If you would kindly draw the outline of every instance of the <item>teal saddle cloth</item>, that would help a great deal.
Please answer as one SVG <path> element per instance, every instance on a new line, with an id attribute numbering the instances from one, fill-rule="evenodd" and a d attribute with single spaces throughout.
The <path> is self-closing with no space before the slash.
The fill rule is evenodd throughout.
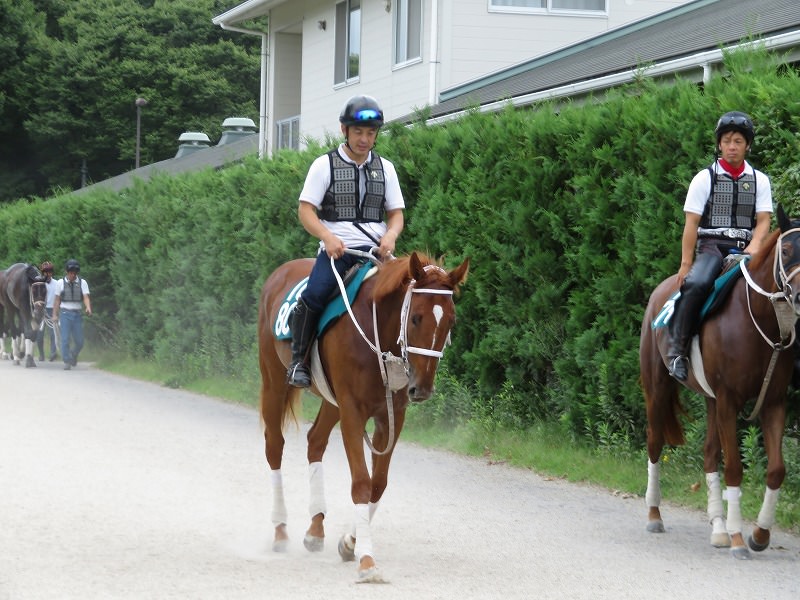
<path id="1" fill-rule="evenodd" d="M 703 306 L 700 313 L 700 322 L 709 317 L 714 311 L 720 307 L 735 283 L 742 274 L 738 260 L 735 265 L 727 270 L 715 280 L 714 286 L 711 292 Z M 667 326 L 671 317 L 674 313 L 676 303 L 680 297 L 680 291 L 677 291 L 669 297 L 662 308 L 653 320 L 651 327 L 654 329 Z M 746 255 L 741 259 L 746 261 L 750 259 L 750 255 Z"/>
<path id="2" fill-rule="evenodd" d="M 296 284 L 289 292 L 278 310 L 276 319 L 273 325 L 273 332 L 277 339 L 291 339 L 291 333 L 289 327 L 289 317 L 308 281 L 308 276 Z M 326 307 L 320 317 L 317 328 L 317 336 L 321 335 L 333 322 L 347 310 L 342 296 L 337 292 L 336 296 Z M 348 303 L 352 304 L 358 292 L 366 277 L 374 267 L 371 263 L 365 263 L 346 281 L 345 288 L 347 295 Z"/>

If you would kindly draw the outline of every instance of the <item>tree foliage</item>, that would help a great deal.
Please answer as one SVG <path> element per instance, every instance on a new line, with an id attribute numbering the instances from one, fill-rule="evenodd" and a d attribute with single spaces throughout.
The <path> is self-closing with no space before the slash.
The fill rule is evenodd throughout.
<path id="1" fill-rule="evenodd" d="M 219 136 L 222 121 L 228 116 L 246 116 L 258 120 L 259 41 L 253 37 L 225 32 L 211 23 L 212 17 L 228 8 L 229 3 L 215 0 L 0 0 L 4 17 L 0 25 L 0 58 L 5 66 L 0 73 L 0 201 L 51 193 L 55 189 L 74 189 L 80 186 L 84 163 L 90 181 L 99 181 L 131 169 L 134 165 L 136 138 L 136 97 L 146 98 L 147 104 L 141 111 L 141 164 L 174 157 L 180 133 L 188 130 L 205 131 L 212 139 Z"/>

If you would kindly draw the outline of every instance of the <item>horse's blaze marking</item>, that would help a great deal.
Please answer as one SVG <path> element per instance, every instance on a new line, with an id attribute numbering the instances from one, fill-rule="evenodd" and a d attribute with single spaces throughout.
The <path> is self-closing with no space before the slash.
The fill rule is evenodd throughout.
<path id="1" fill-rule="evenodd" d="M 435 304 L 433 307 L 433 312 L 436 323 L 436 327 L 433 334 L 433 338 L 431 346 L 431 350 L 434 350 L 436 345 L 436 332 L 438 331 L 439 325 L 444 314 L 444 310 L 441 305 Z"/>

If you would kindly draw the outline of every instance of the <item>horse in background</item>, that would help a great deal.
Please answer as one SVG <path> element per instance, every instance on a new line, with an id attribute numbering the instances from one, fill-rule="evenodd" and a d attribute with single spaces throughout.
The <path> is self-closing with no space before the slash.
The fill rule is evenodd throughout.
<path id="1" fill-rule="evenodd" d="M 455 322 L 453 295 L 468 274 L 469 260 L 449 272 L 423 254 L 416 253 L 379 264 L 375 275 L 367 278 L 350 305 L 350 314 L 338 318 L 317 341 L 312 351 L 312 393 L 323 399 L 314 423 L 307 433 L 311 521 L 303 543 L 309 551 L 322 551 L 325 537 L 323 522 L 326 512 L 323 480 L 322 459 L 332 430 L 338 421 L 350 470 L 354 520 L 351 530 L 340 538 L 337 550 L 344 561 L 358 560 L 358 582 L 383 582 L 375 564 L 370 522 L 387 485 L 390 459 L 403 426 L 407 403 L 425 401 L 433 392 L 436 369 Z M 286 373 L 291 357 L 290 340 L 277 338 L 276 333 L 292 308 L 286 301 L 303 283 L 314 265 L 314 259 L 300 259 L 283 264 L 270 275 L 262 289 L 258 320 L 260 369 L 262 374 L 261 411 L 264 428 L 266 457 L 270 468 L 273 494 L 274 551 L 285 551 L 288 541 L 286 526 L 288 518 L 283 491 L 281 467 L 284 444 L 283 425 L 295 412 L 293 405 L 300 400 L 300 389 L 288 386 Z M 364 440 L 372 452 L 371 475 L 365 459 Z M 365 432 L 368 420 L 373 419 L 374 429 L 371 441 Z"/>
<path id="2" fill-rule="evenodd" d="M 773 231 L 758 253 L 737 264 L 743 275 L 735 284 L 724 304 L 704 321 L 693 344 L 689 377 L 683 385 L 706 398 L 707 428 L 704 449 L 704 466 L 708 498 L 707 510 L 712 529 L 711 544 L 716 547 L 729 547 L 734 558 L 747 559 L 751 557 L 749 550 L 762 551 L 768 547 L 780 488 L 786 475 L 781 446 L 785 425 L 787 389 L 793 373 L 794 328 L 800 309 L 800 221 L 790 221 L 782 207 L 777 208 L 779 230 Z M 680 383 L 669 375 L 666 357 L 669 341 L 668 327 L 655 327 L 655 318 L 678 289 L 677 279 L 674 275 L 657 286 L 650 298 L 641 327 L 640 354 L 641 382 L 646 402 L 647 420 L 648 479 L 646 501 L 649 510 L 647 531 L 660 533 L 665 531 L 660 511 L 661 492 L 659 480 L 661 452 L 665 444 L 682 445 L 685 441 L 680 415 L 685 412 L 679 400 Z M 747 420 L 759 419 L 767 458 L 766 487 L 762 504 L 755 526 L 745 546 L 740 502 L 743 468 L 737 436 L 737 419 L 747 404 L 755 401 Z M 719 468 L 723 460 L 726 491 L 721 490 Z M 723 509 L 723 496 L 727 501 L 727 517 Z"/>
<path id="3" fill-rule="evenodd" d="M 26 367 L 35 367 L 34 349 L 37 333 L 45 317 L 46 289 L 44 278 L 35 265 L 24 263 L 16 263 L 0 273 L 0 327 L 4 336 L 8 334 L 11 338 L 12 353 L 11 357 L 17 365 L 24 358 Z M 5 342 L 3 337 L 3 352 Z"/>

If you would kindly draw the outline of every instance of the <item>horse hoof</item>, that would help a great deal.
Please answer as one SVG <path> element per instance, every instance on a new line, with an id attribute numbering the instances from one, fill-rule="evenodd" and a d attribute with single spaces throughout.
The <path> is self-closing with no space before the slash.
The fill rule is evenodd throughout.
<path id="1" fill-rule="evenodd" d="M 711 535 L 710 542 L 713 547 L 720 548 L 727 548 L 731 546 L 731 542 L 730 537 L 727 533 L 712 533 Z"/>
<path id="2" fill-rule="evenodd" d="M 345 534 L 340 539 L 338 545 L 338 553 L 344 562 L 351 562 L 355 560 L 354 547 L 354 543 L 349 535 Z"/>
<path id="3" fill-rule="evenodd" d="M 748 536 L 747 543 L 750 549 L 756 552 L 761 552 L 767 549 L 769 545 L 769 542 L 762 544 L 757 542 L 752 535 Z"/>
<path id="4" fill-rule="evenodd" d="M 648 522 L 646 529 L 649 533 L 664 533 L 665 531 L 664 525 L 662 520 L 654 520 Z"/>
<path id="5" fill-rule="evenodd" d="M 280 540 L 275 540 L 272 545 L 272 551 L 276 553 L 286 553 L 288 550 L 288 539 L 282 539 Z"/>
<path id="6" fill-rule="evenodd" d="M 37 366 L 32 356 L 28 355 L 26 359 L 25 367 L 28 368 L 35 367 Z"/>
<path id="7" fill-rule="evenodd" d="M 324 548 L 324 538 L 310 535 L 311 534 L 306 534 L 304 538 L 303 543 L 306 549 L 310 552 L 321 552 Z"/>
<path id="8" fill-rule="evenodd" d="M 388 581 L 384 579 L 379 571 L 377 565 L 369 568 L 359 571 L 358 575 L 358 579 L 356 583 L 388 583 Z"/>
<path id="9" fill-rule="evenodd" d="M 747 547 L 743 546 L 738 546 L 740 547 L 735 547 L 731 548 L 731 554 L 735 559 L 740 560 L 750 560 L 752 557 L 750 552 Z"/>

